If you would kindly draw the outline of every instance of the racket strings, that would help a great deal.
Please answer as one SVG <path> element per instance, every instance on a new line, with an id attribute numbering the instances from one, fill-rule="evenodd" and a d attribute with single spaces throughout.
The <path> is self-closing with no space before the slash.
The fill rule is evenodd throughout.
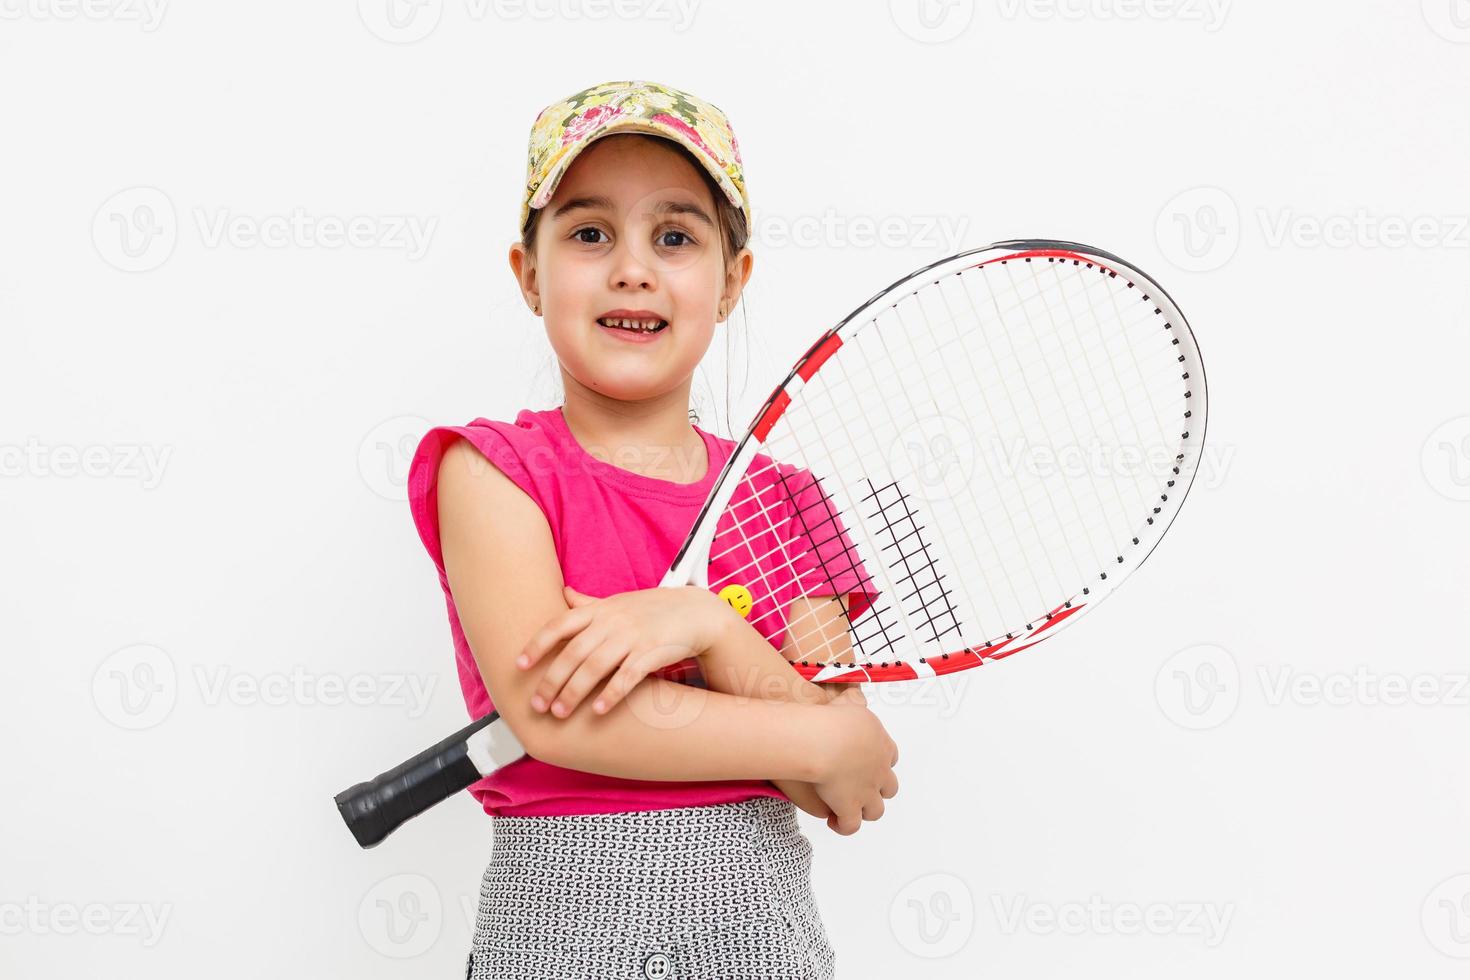
<path id="1" fill-rule="evenodd" d="M 1032 406 L 1039 406 L 1045 401 L 1038 397 L 1032 380 L 1039 372 L 1027 369 L 1017 351 L 1015 337 L 1008 327 L 1009 316 L 999 315 L 995 319 L 1002 326 L 1011 360 L 1018 366 L 1014 376 L 1021 378 Z M 1039 267 L 1029 263 L 1007 263 L 991 274 L 1000 275 L 1003 271 L 1010 279 L 1010 286 L 1013 291 L 1019 291 L 1020 284 L 1017 280 L 1017 272 L 1030 270 L 1032 278 L 1029 284 L 1037 297 L 1041 295 L 1043 287 L 1039 279 Z M 1063 403 L 1061 388 L 1053 374 L 1044 379 L 1050 381 L 1050 396 L 1047 400 L 1061 406 L 1061 414 L 1067 426 L 1067 433 L 1079 446 L 1083 440 Z M 1083 536 L 1090 551 L 1091 567 L 1100 567 L 1103 559 L 1098 549 L 1092 529 L 1083 524 Z M 1067 523 L 1053 495 L 1053 487 L 1043 481 L 1042 487 L 1053 516 L 1059 526 Z M 1069 547 L 1064 551 L 1071 562 L 1074 575 L 1085 577 L 1083 569 L 1084 560 L 1079 558 L 1068 537 Z M 1067 492 L 1072 514 L 1083 514 L 1084 510 L 1077 496 L 1078 489 L 1067 483 L 1062 486 Z M 1002 386 L 1011 404 L 1012 416 L 1019 420 L 1022 414 L 1016 404 L 1016 397 L 1011 388 Z M 1073 391 L 1081 391 L 1082 387 L 1071 370 L 1069 357 L 1056 358 L 1067 363 Z M 1055 330 L 1058 326 L 1053 304 L 1047 304 L 1046 312 L 1049 325 Z M 1070 305 L 1072 298 L 1064 288 L 1056 291 L 1061 303 Z M 1061 584 L 1061 579 L 1053 566 L 1052 570 L 1056 586 L 1055 595 L 1065 591 Z M 993 363 L 1001 363 L 992 345 L 987 342 L 987 352 L 991 357 Z M 1038 418 L 1049 433 L 1051 428 L 1038 411 Z M 1044 352 L 1035 362 L 1040 364 L 1049 362 Z M 1087 346 L 1081 337 L 1075 337 L 1079 348 Z M 1094 479 L 1091 488 L 1095 494 L 1101 496 Z M 965 292 L 974 307 L 972 293 L 967 288 Z M 982 512 L 981 519 L 986 518 Z"/>
<path id="2" fill-rule="evenodd" d="M 810 428 L 817 433 L 819 438 L 829 425 L 843 425 L 843 415 L 838 409 L 838 403 L 832 399 L 833 411 L 828 416 L 819 416 L 813 415 L 810 421 Z M 746 477 L 747 482 L 752 482 L 753 478 L 773 470 L 780 464 L 768 458 L 765 464 L 752 467 Z M 874 376 L 872 380 L 885 386 L 895 380 L 891 377 L 880 379 Z M 758 512 L 755 517 L 765 517 L 766 513 Z M 829 458 L 837 458 L 829 449 Z M 930 352 L 939 350 L 938 343 Z M 1013 311 L 1017 308 L 1013 306 L 1009 311 Z M 871 361 L 865 362 L 871 367 Z M 849 434 L 849 442 L 853 441 Z"/>
<path id="3" fill-rule="evenodd" d="M 1105 573 L 1152 504 L 1159 479 L 1116 480 L 1085 465 L 1079 479 L 1008 472 L 976 449 L 981 425 L 996 448 L 1009 436 L 1020 447 L 1084 446 L 1089 440 L 1173 450 L 1170 432 L 1185 400 L 1173 351 L 1153 304 L 1102 269 L 1056 263 L 1007 262 L 967 270 L 916 290 L 843 336 L 844 344 L 797 394 L 765 441 L 771 456 L 745 476 L 747 494 L 732 503 L 726 536 L 736 539 L 711 555 L 725 557 L 745 546 L 750 560 L 724 578 L 756 584 L 753 623 L 783 612 L 760 598 L 780 594 L 780 582 L 799 577 L 810 595 L 813 571 L 829 586 L 843 576 L 882 598 L 839 638 L 831 636 L 831 610 L 815 606 L 788 622 L 787 635 L 807 659 L 848 661 L 854 648 L 867 663 L 896 649 L 958 649 L 965 637 L 988 647 L 1043 622 Z M 970 453 L 987 465 L 987 480 L 973 475 L 916 498 L 910 490 L 918 469 L 893 444 L 936 416 L 963 423 L 949 457 Z M 804 467 L 809 477 L 797 490 L 784 476 L 763 491 L 752 478 L 776 470 L 776 460 Z M 817 502 L 805 510 L 793 502 L 807 486 L 818 490 Z M 852 539 L 823 561 L 822 552 L 846 531 Z M 752 512 L 739 518 L 740 504 L 754 501 Z"/>

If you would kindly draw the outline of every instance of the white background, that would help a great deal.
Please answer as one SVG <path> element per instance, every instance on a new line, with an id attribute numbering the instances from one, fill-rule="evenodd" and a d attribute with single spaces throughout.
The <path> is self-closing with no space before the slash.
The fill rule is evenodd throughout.
<path id="1" fill-rule="evenodd" d="M 558 404 L 542 323 L 525 310 L 507 267 L 530 123 L 541 106 L 601 80 L 647 77 L 693 91 L 728 111 L 740 140 L 756 214 L 756 272 L 734 329 L 737 369 L 725 419 L 723 346 L 717 342 L 696 385 L 708 427 L 729 437 L 813 334 L 913 267 L 998 238 L 1054 237 L 1100 244 L 1156 275 L 1189 315 L 1210 369 L 1210 462 L 1163 547 L 1090 622 L 1027 655 L 959 677 L 943 691 L 868 690 L 902 749 L 900 796 L 852 838 L 801 815 L 816 850 L 814 882 L 842 977 L 1462 977 L 1470 963 L 1470 663 L 1462 620 L 1470 571 L 1470 196 L 1470 3 L 1065 0 L 829 3 L 482 2 L 322 3 L 0 1 L 0 629 L 0 734 L 8 789 L 0 813 L 0 973 L 8 977 L 460 977 L 490 838 L 488 820 L 463 794 L 364 853 L 341 825 L 331 797 L 464 723 L 442 596 L 403 499 L 407 457 L 424 428 Z M 342 246 L 320 227 L 269 245 L 256 236 L 296 212 L 306 224 L 363 218 L 364 239 Z"/>

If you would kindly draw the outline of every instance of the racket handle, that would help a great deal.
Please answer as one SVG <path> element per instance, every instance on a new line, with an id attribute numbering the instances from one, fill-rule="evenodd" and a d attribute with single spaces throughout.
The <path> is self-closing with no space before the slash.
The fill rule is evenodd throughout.
<path id="1" fill-rule="evenodd" d="M 362 848 L 371 848 L 382 841 L 401 825 L 502 767 L 524 756 L 526 752 L 507 725 L 488 727 L 500 717 L 494 710 L 449 737 L 369 781 L 355 785 L 334 797 L 342 818 Z M 658 676 L 695 686 L 706 686 L 696 657 L 656 670 Z"/>
<path id="2" fill-rule="evenodd" d="M 492 712 L 408 760 L 369 781 L 358 784 L 336 795 L 335 800 L 341 816 L 361 847 L 370 848 L 379 843 L 405 822 L 471 785 L 494 769 L 523 755 L 524 751 L 507 726 L 502 726 L 492 734 L 497 737 L 475 736 L 498 719 L 498 712 Z"/>

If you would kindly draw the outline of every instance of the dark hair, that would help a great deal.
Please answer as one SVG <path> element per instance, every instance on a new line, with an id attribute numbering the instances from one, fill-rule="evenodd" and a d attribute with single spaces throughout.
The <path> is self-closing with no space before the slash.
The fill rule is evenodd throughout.
<path id="1" fill-rule="evenodd" d="M 654 140 L 682 155 L 701 177 L 715 202 L 716 220 L 721 234 L 724 262 L 727 269 L 741 249 L 747 245 L 750 233 L 745 213 L 742 209 L 730 203 L 724 192 L 702 164 L 682 144 L 660 137 L 636 133 L 618 135 Z M 534 252 L 542 212 L 544 208 L 530 210 L 526 223 L 521 232 L 522 243 L 528 252 Z"/>

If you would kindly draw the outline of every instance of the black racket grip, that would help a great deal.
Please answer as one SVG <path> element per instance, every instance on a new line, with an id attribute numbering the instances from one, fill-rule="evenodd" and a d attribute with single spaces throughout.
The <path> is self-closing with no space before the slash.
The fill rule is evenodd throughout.
<path id="1" fill-rule="evenodd" d="M 498 719 L 498 712 L 492 712 L 408 760 L 369 781 L 358 784 L 338 794 L 334 798 L 343 819 L 361 847 L 370 848 L 379 843 L 405 822 L 471 785 L 484 775 L 470 757 L 468 738 Z"/>

